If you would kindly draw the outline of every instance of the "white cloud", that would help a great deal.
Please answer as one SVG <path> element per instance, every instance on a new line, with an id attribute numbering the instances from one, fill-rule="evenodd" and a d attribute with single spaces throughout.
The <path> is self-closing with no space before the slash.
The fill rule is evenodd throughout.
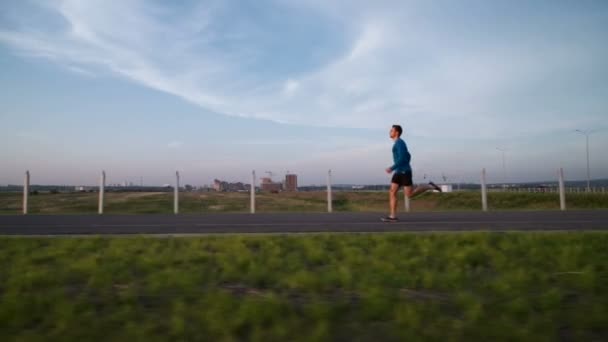
<path id="1" fill-rule="evenodd" d="M 51 30 L 42 21 L 26 29 L 0 29 L 0 41 L 16 48 L 22 53 L 51 60 L 81 74 L 91 75 L 106 71 L 147 87 L 175 95 L 209 110 L 226 115 L 266 119 L 282 123 L 327 126 L 382 128 L 391 123 L 403 123 L 420 135 L 464 136 L 473 135 L 482 137 L 513 136 L 521 129 L 533 134 L 562 127 L 559 120 L 548 120 L 565 114 L 538 103 L 563 100 L 535 87 L 541 87 L 557 73 L 593 69 L 605 54 L 605 50 L 591 50 L 594 41 L 547 41 L 530 39 L 523 41 L 493 38 L 478 42 L 451 32 L 449 25 L 441 15 L 429 15 L 425 22 L 416 12 L 421 6 L 415 2 L 372 5 L 366 2 L 323 4 L 287 4 L 296 8 L 303 6 L 311 8 L 310 15 L 340 23 L 353 39 L 345 43 L 346 49 L 335 54 L 339 56 L 295 76 L 267 73 L 253 67 L 267 52 L 263 46 L 267 40 L 290 39 L 279 32 L 250 32 L 255 26 L 237 18 L 229 27 L 219 19 L 224 12 L 238 10 L 223 2 L 210 2 L 180 11 L 145 1 L 120 2 L 63 0 L 44 5 L 49 16 L 60 16 L 68 26 Z M 600 123 L 598 115 L 584 118 L 570 117 L 570 122 Z M 540 94 L 536 99 L 525 93 L 526 89 Z M 275 61 L 269 60 L 263 64 L 272 66 Z"/>
<path id="2" fill-rule="evenodd" d="M 296 81 L 292 79 L 288 79 L 285 84 L 284 86 L 283 93 L 287 96 L 291 96 L 295 93 L 299 86 L 299 83 Z"/>
<path id="3" fill-rule="evenodd" d="M 185 144 L 183 142 L 179 141 L 171 141 L 173 142 L 169 142 L 167 146 L 168 146 L 168 148 L 176 149 L 181 147 Z"/>

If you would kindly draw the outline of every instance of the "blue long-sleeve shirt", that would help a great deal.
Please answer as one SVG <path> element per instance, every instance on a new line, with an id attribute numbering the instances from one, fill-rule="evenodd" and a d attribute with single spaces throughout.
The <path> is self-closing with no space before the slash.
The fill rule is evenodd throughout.
<path id="1" fill-rule="evenodd" d="M 397 173 L 411 172 L 411 165 L 410 167 L 411 156 L 408 150 L 405 142 L 400 138 L 396 139 L 392 149 L 394 165 L 390 167 L 391 170 Z"/>

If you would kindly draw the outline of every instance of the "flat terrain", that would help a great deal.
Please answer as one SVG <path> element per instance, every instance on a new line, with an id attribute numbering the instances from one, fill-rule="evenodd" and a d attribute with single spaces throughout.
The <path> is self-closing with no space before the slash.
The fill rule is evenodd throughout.
<path id="1" fill-rule="evenodd" d="M 0 237 L 0 340 L 5 341 L 415 341 L 607 341 L 608 334 L 608 232 L 541 233 L 379 234 L 237 235 L 154 238 L 139 237 L 47 238 Z"/>
<path id="2" fill-rule="evenodd" d="M 180 194 L 180 213 L 191 214 L 214 213 L 249 213 L 249 193 L 214 193 L 186 192 Z M 106 193 L 105 214 L 169 214 L 173 212 L 173 195 L 169 193 Z M 30 214 L 96 214 L 98 207 L 98 193 L 61 193 L 57 194 L 41 193 L 30 197 Z M 277 194 L 261 193 L 256 196 L 256 211 L 261 213 L 306 212 L 327 212 L 326 192 L 307 192 L 289 193 L 285 192 Z M 477 211 L 481 209 L 481 198 L 479 192 L 464 192 L 442 193 L 426 193 L 410 203 L 414 212 L 438 211 Z M 489 209 L 501 211 L 508 210 L 559 210 L 559 196 L 555 193 L 508 193 L 492 192 L 488 194 Z M 388 196 L 386 192 L 334 192 L 333 209 L 337 212 L 385 212 L 388 207 Z M 568 209 L 608 209 L 608 194 L 596 193 L 568 193 L 567 198 Z M 0 214 L 20 214 L 22 209 L 22 193 L 0 193 Z M 403 194 L 399 199 L 403 209 Z"/>
<path id="3" fill-rule="evenodd" d="M 608 218 L 607 195 L 576 194 L 568 196 L 569 211 L 560 212 L 556 194 L 490 194 L 491 212 L 480 212 L 478 193 L 428 194 L 413 203 L 413 213 L 401 213 L 401 223 L 379 223 L 386 206 L 386 193 L 338 193 L 334 200 L 335 213 L 325 214 L 324 193 L 263 195 L 258 197 L 258 214 L 247 214 L 248 194 L 183 194 L 181 215 L 173 215 L 170 194 L 110 194 L 106 214 L 96 215 L 96 194 L 42 194 L 32 197 L 32 215 L 20 215 L 20 194 L 0 194 L 0 257 L 0 341 L 49 341 L 126 340 L 165 341 L 169 340 L 256 341 L 603 341 L 608 340 Z"/>
<path id="4" fill-rule="evenodd" d="M 277 213 L 245 214 L 241 213 L 229 214 L 175 215 L 171 214 L 145 215 L 0 215 L 0 234 L 19 235 L 50 235 L 159 234 L 255 233 L 359 232 L 422 231 L 529 231 L 552 230 L 608 230 L 608 210 L 589 210 L 585 211 L 526 211 L 482 212 L 478 211 L 458 212 L 423 212 L 402 214 L 400 223 L 386 223 L 380 222 L 381 213 Z"/>

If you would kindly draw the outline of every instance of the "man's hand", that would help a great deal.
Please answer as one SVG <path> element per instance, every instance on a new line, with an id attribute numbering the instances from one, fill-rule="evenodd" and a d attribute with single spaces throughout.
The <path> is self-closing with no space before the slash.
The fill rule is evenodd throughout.
<path id="1" fill-rule="evenodd" d="M 388 168 L 385 170 L 387 174 L 391 174 L 392 172 L 391 168 Z"/>

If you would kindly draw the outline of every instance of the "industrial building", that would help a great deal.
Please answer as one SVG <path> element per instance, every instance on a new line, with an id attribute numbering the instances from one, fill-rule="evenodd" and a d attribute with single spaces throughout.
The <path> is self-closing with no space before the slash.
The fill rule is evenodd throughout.
<path id="1" fill-rule="evenodd" d="M 284 190 L 293 192 L 297 191 L 297 175 L 295 174 L 286 174 L 285 179 L 284 186 Z"/>
<path id="2" fill-rule="evenodd" d="M 245 191 L 249 190 L 249 185 L 241 182 L 234 183 L 230 183 L 225 181 L 215 179 L 213 185 L 213 189 L 218 192 L 234 192 Z"/>
<path id="3" fill-rule="evenodd" d="M 261 190 L 263 191 L 276 193 L 282 190 L 282 184 L 273 182 L 271 178 L 269 177 L 263 177 L 265 178 L 261 178 Z"/>

